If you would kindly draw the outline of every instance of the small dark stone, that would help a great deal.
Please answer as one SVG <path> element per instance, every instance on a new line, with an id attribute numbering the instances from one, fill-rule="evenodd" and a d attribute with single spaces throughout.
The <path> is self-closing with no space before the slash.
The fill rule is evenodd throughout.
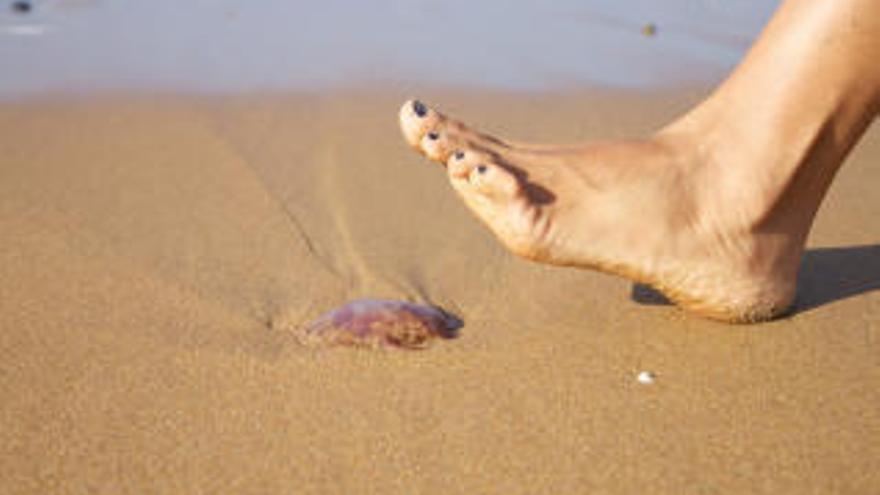
<path id="1" fill-rule="evenodd" d="M 10 7 L 12 11 L 18 14 L 27 14 L 31 12 L 34 6 L 28 1 L 22 0 L 17 0 L 12 3 Z"/>
<path id="2" fill-rule="evenodd" d="M 417 116 L 424 117 L 428 114 L 428 110 L 425 104 L 418 100 L 415 100 L 412 105 L 413 109 Z"/>

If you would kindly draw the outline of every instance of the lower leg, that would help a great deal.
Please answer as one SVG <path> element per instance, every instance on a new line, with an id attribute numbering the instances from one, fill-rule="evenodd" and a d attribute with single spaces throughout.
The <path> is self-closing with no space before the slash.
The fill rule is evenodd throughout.
<path id="1" fill-rule="evenodd" d="M 648 140 L 590 145 L 579 149 L 523 148 L 476 132 L 418 103 L 406 103 L 401 112 L 401 125 L 408 142 L 431 158 L 447 164 L 451 183 L 471 209 L 513 252 L 541 262 L 597 268 L 652 284 L 682 305 L 708 316 L 735 321 L 752 321 L 777 315 L 792 302 L 798 264 L 815 211 L 843 158 L 876 114 L 880 92 L 880 71 L 872 62 L 880 58 L 880 4 L 874 0 L 841 0 L 833 2 L 790 0 L 784 4 L 741 65 L 710 98 Z"/>
<path id="2" fill-rule="evenodd" d="M 754 203 L 765 209 L 798 217 L 800 222 L 811 222 L 820 201 L 846 155 L 880 110 L 880 28 L 880 3 L 875 0 L 836 0 L 832 2 L 818 2 L 811 0 L 788 0 L 781 7 L 738 68 L 708 99 L 665 131 L 698 133 L 706 148 L 714 154 L 708 161 L 717 164 L 718 172 L 733 189 L 750 190 L 763 197 Z M 732 168 L 727 156 L 748 156 L 757 166 L 740 165 Z"/>

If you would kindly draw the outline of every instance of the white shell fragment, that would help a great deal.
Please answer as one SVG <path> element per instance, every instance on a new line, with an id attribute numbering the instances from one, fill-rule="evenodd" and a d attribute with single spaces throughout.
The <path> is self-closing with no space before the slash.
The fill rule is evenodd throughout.
<path id="1" fill-rule="evenodd" d="M 656 373 L 649 371 L 641 371 L 637 376 L 637 381 L 642 384 L 646 385 L 653 384 L 656 379 Z"/>

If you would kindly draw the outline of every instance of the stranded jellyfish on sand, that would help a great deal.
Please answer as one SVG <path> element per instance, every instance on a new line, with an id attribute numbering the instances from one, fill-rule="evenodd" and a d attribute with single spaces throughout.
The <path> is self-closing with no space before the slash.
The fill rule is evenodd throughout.
<path id="1" fill-rule="evenodd" d="M 462 322 L 457 318 L 436 307 L 392 300 L 363 299 L 350 302 L 319 317 L 304 328 L 301 333 L 301 339 L 306 345 L 321 346 L 339 345 L 365 347 L 381 347 L 386 346 L 410 349 L 424 349 L 437 337 L 447 339 L 456 337 Z"/>

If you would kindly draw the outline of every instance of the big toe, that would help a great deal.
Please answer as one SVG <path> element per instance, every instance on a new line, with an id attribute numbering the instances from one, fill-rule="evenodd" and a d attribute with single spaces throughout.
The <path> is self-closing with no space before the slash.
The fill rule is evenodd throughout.
<path id="1" fill-rule="evenodd" d="M 482 205 L 502 205 L 521 197 L 521 187 L 516 177 L 504 167 L 492 161 L 490 156 L 479 152 L 459 150 L 451 154 L 447 162 L 447 172 L 451 183 L 455 190 L 469 203 L 475 202 Z"/>
<path id="2" fill-rule="evenodd" d="M 451 184 L 467 206 L 495 235 L 503 244 L 515 254 L 531 259 L 538 259 L 540 255 L 536 241 L 536 229 L 541 225 L 539 212 L 525 193 L 524 189 L 517 176 L 504 166 L 492 161 L 489 156 L 478 152 L 455 152 L 448 162 L 447 170 Z"/>

